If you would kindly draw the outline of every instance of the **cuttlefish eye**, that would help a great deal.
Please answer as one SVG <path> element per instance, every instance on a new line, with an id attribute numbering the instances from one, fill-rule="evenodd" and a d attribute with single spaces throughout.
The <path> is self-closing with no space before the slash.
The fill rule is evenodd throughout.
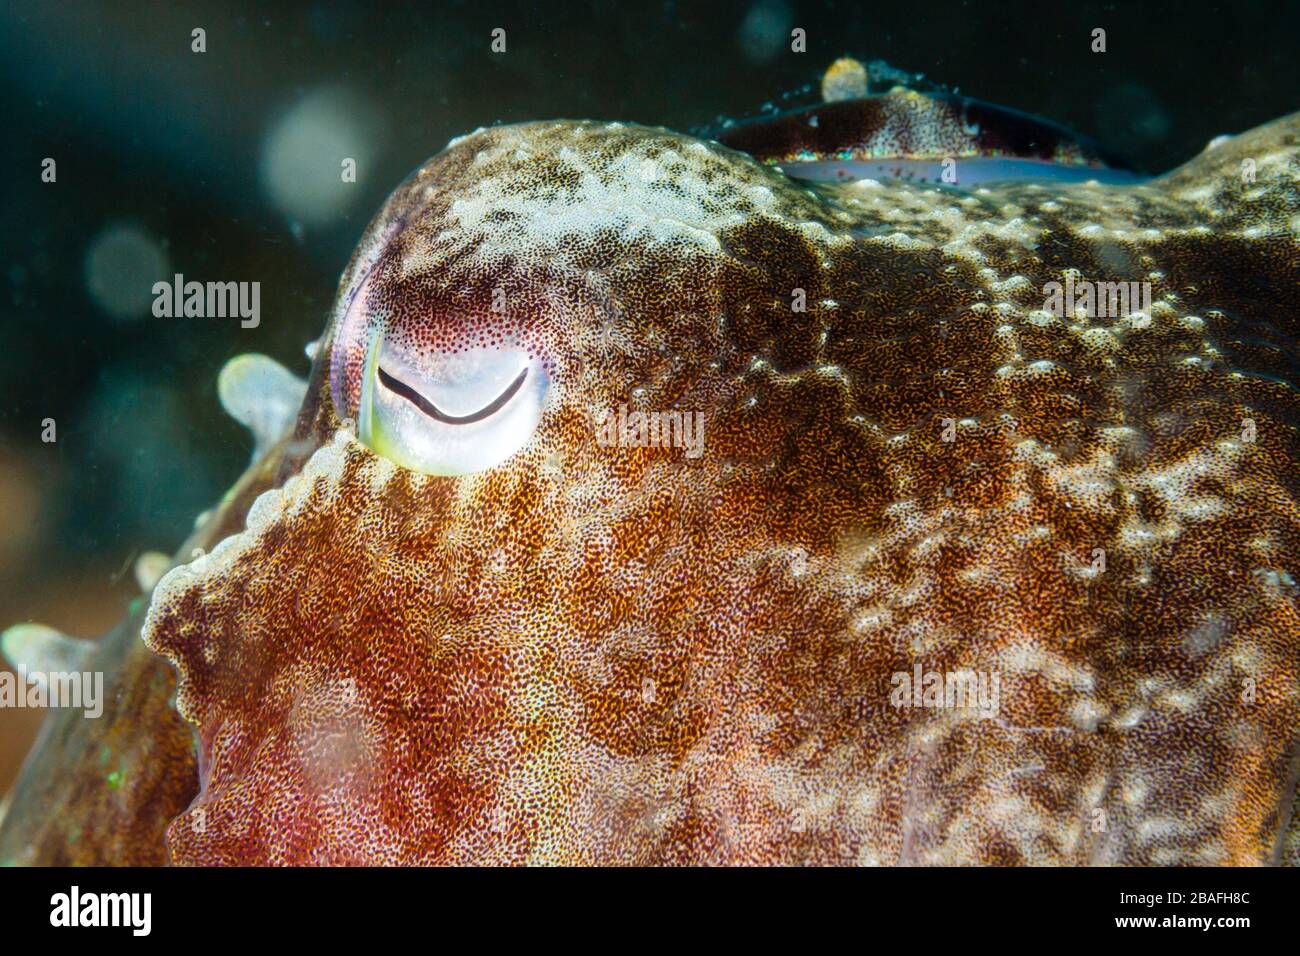
<path id="1" fill-rule="evenodd" d="M 455 476 L 480 471 L 501 463 L 523 447 L 533 433 L 540 418 L 549 380 L 542 360 L 517 347 L 472 347 L 445 354 L 408 355 L 393 347 L 377 331 L 368 349 L 358 405 L 357 426 L 359 439 L 378 454 L 406 468 L 431 475 Z"/>

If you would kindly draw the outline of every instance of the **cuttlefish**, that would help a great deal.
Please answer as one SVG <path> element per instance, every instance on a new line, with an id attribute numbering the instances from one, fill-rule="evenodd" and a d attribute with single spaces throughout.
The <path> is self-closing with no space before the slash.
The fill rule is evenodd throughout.
<path id="1" fill-rule="evenodd" d="M 305 384 L 265 357 L 240 359 L 222 375 L 222 400 L 260 439 L 254 461 L 117 631 L 84 648 L 25 624 L 5 634 L 7 652 L 29 666 L 58 653 L 108 677 L 103 717 L 54 711 L 9 802 L 0 859 L 16 863 L 343 864 L 379 863 L 1300 864 L 1300 816 L 1295 814 L 1300 698 L 1300 113 L 1214 144 L 1178 170 L 1150 179 L 1118 168 L 1056 127 L 965 100 L 901 89 L 836 95 L 795 114 L 729 126 L 710 138 L 621 123 L 562 121 L 492 127 L 455 140 L 397 188 L 360 239 Z"/>

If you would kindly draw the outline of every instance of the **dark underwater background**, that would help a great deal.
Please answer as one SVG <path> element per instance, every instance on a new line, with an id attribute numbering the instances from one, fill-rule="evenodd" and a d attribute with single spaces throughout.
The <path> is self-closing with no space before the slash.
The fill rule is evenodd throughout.
<path id="1" fill-rule="evenodd" d="M 878 60 L 972 96 L 1047 116 L 1090 135 L 1146 171 L 1162 172 L 1195 155 L 1217 134 L 1241 132 L 1300 108 L 1300 3 L 884 3 L 795 0 L 734 2 L 410 3 L 409 8 L 360 0 L 277 2 L 0 2 L 0 67 L 5 107 L 0 244 L 0 627 L 30 619 L 85 637 L 111 629 L 138 591 L 131 567 L 144 550 L 172 552 L 246 465 L 252 440 L 219 409 L 215 379 L 224 362 L 242 352 L 263 352 L 305 375 L 304 344 L 321 334 L 341 270 L 369 217 L 396 183 L 454 136 L 493 123 L 562 117 L 625 120 L 692 131 L 780 106 L 842 55 Z M 190 279 L 261 283 L 261 324 L 243 329 L 238 319 L 155 318 L 151 285 L 178 272 Z M 38 712 L 0 709 L 0 793 L 6 789 L 40 721 Z M 357 182 L 341 182 L 339 155 L 357 159 Z M 1091 52 L 1092 30 L 1106 29 L 1106 53 Z M 806 30 L 807 52 L 789 49 L 794 28 Z M 206 53 L 191 52 L 191 30 L 205 30 Z M 56 159 L 56 182 L 40 181 L 44 158 Z M 505 30 L 505 53 L 491 51 L 492 32 Z M 54 419 L 56 442 L 41 441 L 45 420 Z"/>

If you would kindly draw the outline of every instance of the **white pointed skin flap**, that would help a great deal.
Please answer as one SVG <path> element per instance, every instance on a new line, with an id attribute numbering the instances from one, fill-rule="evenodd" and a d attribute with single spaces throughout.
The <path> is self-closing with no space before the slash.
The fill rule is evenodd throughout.
<path id="1" fill-rule="evenodd" d="M 259 457 L 288 431 L 292 425 L 306 393 L 306 383 L 273 359 L 262 354 L 251 353 L 237 356 L 225 364 L 218 378 L 218 393 L 223 408 L 237 421 L 249 429 L 255 440 L 254 458 Z"/>
<path id="2" fill-rule="evenodd" d="M 27 672 L 66 672 L 83 670 L 95 647 L 92 641 L 68 636 L 50 627 L 33 623 L 22 623 L 10 627 L 0 635 L 0 647 L 6 660 L 16 669 Z"/>

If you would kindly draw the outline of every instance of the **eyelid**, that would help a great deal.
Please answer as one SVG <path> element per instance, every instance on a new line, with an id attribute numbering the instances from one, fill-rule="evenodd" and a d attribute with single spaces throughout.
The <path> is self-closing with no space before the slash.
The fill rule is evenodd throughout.
<path id="1" fill-rule="evenodd" d="M 377 322 L 373 328 L 367 328 L 373 319 L 365 310 L 371 285 L 375 277 L 374 264 L 370 263 L 365 269 L 360 280 L 349 294 L 335 337 L 331 357 L 331 382 L 332 396 L 337 413 L 341 416 L 347 415 L 357 404 L 355 397 L 363 386 L 365 375 L 369 373 L 370 351 L 362 353 L 365 357 L 361 378 L 354 386 L 350 386 L 348 371 L 351 357 L 355 354 L 356 342 L 364 335 L 371 350 L 381 337 L 382 324 Z"/>
<path id="2" fill-rule="evenodd" d="M 472 424 L 489 418 L 507 404 L 522 387 L 528 372 L 528 366 L 524 367 L 515 379 L 496 399 L 477 411 L 464 416 L 451 416 L 440 410 L 415 389 L 386 372 L 382 367 L 376 364 L 377 379 L 391 391 L 416 405 L 423 413 L 437 421 L 452 425 Z"/>
<path id="3" fill-rule="evenodd" d="M 495 467 L 519 451 L 532 437 L 540 419 L 549 383 L 546 367 L 537 355 L 518 349 L 471 349 L 435 356 L 422 365 L 402 347 L 386 346 L 383 330 L 377 329 L 372 333 L 363 373 L 357 421 L 357 438 L 378 455 L 413 471 L 429 475 L 460 476 Z M 387 368 L 380 367 L 381 353 Z"/>

